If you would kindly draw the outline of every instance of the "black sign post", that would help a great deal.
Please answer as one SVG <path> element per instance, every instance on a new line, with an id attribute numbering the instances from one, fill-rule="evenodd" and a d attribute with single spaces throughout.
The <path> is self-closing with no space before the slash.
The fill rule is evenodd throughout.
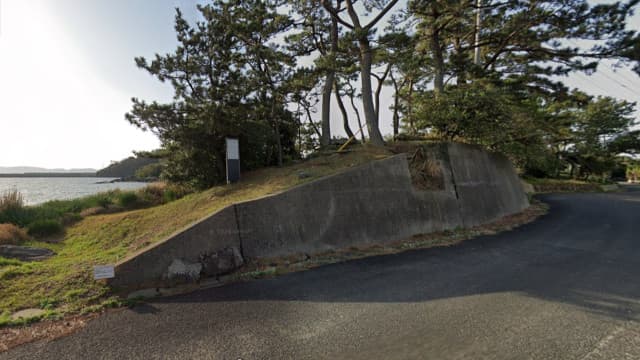
<path id="1" fill-rule="evenodd" d="M 239 147 L 239 143 L 237 138 L 226 138 L 226 170 L 227 182 L 228 184 L 237 182 L 240 178 L 240 166 Z"/>

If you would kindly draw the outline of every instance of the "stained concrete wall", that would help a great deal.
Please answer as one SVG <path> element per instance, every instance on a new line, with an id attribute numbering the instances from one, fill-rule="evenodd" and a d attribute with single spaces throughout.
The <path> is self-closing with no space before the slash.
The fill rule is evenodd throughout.
<path id="1" fill-rule="evenodd" d="M 424 155 L 433 165 L 437 186 L 427 189 L 416 186 L 411 174 L 408 153 L 370 163 L 344 172 L 295 187 L 282 193 L 233 205 L 147 249 L 117 264 L 113 285 L 127 288 L 166 285 L 169 265 L 177 259 L 189 263 L 197 263 L 203 254 L 230 247 L 238 248 L 244 258 L 271 257 L 296 253 L 310 253 L 362 244 L 381 243 L 404 238 L 412 235 L 462 227 L 469 227 L 490 222 L 525 209 L 529 204 L 520 182 L 510 162 L 503 156 L 485 152 L 477 147 L 460 144 L 441 144 L 425 147 Z"/>
<path id="2" fill-rule="evenodd" d="M 171 235 L 165 240 L 152 245 L 132 255 L 116 264 L 115 269 L 116 277 L 110 280 L 110 285 L 122 288 L 144 288 L 171 285 L 172 281 L 169 277 L 168 269 L 177 258 L 189 264 L 198 263 L 203 255 L 213 253 L 222 249 L 240 246 L 234 207 L 232 206 L 223 209 L 213 215 L 193 224 L 186 228 Z"/>

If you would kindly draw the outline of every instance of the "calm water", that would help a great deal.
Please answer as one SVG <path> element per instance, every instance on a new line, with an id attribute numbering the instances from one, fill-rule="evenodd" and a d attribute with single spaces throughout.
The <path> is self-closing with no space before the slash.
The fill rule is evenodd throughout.
<path id="1" fill-rule="evenodd" d="M 53 200 L 58 200 L 75 198 L 115 189 L 130 190 L 141 188 L 148 184 L 140 182 L 120 182 L 109 184 L 97 184 L 97 182 L 102 182 L 112 180 L 112 178 L 84 178 L 0 178 L 0 195 L 7 190 L 17 189 L 24 197 L 26 204 L 31 205 Z"/>

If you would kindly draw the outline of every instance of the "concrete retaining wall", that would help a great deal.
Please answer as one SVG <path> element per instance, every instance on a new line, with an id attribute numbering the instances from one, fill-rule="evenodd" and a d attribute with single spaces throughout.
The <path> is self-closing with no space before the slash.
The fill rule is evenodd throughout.
<path id="1" fill-rule="evenodd" d="M 416 234 L 477 225 L 490 222 L 525 209 L 529 204 L 519 179 L 510 163 L 505 157 L 485 152 L 476 147 L 462 144 L 439 144 L 423 148 L 418 161 L 415 154 L 403 154 L 377 161 L 296 187 L 282 193 L 229 206 L 206 219 L 119 263 L 116 267 L 116 278 L 111 281 L 112 285 L 129 289 L 153 286 L 164 286 L 171 282 L 171 265 L 177 261 L 196 266 L 205 255 L 229 248 L 239 249 L 243 258 L 271 257 L 297 253 L 311 253 L 361 244 L 381 243 L 401 239 Z"/>

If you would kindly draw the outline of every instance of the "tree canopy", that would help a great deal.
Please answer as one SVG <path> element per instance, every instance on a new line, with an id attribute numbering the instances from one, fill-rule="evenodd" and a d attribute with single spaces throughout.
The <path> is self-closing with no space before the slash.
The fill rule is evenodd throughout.
<path id="1" fill-rule="evenodd" d="M 174 88 L 174 99 L 167 104 L 135 98 L 126 120 L 158 135 L 167 154 L 166 177 L 204 187 L 223 180 L 225 172 L 224 138 L 239 137 L 243 168 L 248 169 L 280 164 L 332 144 L 331 107 L 336 104 L 346 136 L 384 146 L 380 123 L 392 123 L 394 139 L 406 137 L 475 143 L 508 155 L 527 173 L 549 175 L 567 171 L 573 176 L 601 175 L 609 171 L 616 154 L 640 152 L 640 138 L 633 115 L 635 104 L 606 97 L 594 97 L 565 87 L 560 78 L 572 72 L 592 73 L 604 58 L 635 69 L 640 75 L 640 36 L 626 24 L 638 0 L 593 5 L 585 0 L 412 0 L 405 3 L 394 0 L 306 0 L 274 1 L 244 0 L 213 0 L 198 6 L 199 20 L 190 24 L 176 8 L 175 28 L 178 45 L 174 52 L 156 55 L 153 59 L 136 58 L 136 65 Z M 384 86 L 392 90 L 391 119 L 381 116 L 381 96 Z"/>

